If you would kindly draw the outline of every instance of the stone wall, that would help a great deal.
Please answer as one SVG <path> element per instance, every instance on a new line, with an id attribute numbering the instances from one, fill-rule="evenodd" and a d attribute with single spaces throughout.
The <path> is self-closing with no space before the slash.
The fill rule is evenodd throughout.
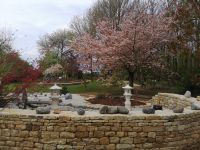
<path id="1" fill-rule="evenodd" d="M 154 96 L 151 101 L 151 104 L 159 104 L 166 108 L 173 109 L 175 107 L 186 107 L 191 106 L 192 103 L 197 102 L 196 98 L 190 97 L 192 98 L 188 98 L 183 95 L 176 94 L 164 93 L 158 93 L 158 95 Z"/>
<path id="2" fill-rule="evenodd" d="M 156 150 L 160 149 L 164 150 L 177 149 L 199 150 L 200 144 L 200 111 L 189 111 L 191 112 L 177 115 L 162 116 L 157 114 L 153 115 L 111 115 L 98 115 L 98 114 L 91 116 L 78 116 L 69 112 L 65 114 L 56 115 L 52 114 L 40 116 L 30 114 L 26 112 L 14 113 L 7 113 L 0 112 L 0 149 L 3 150 L 47 150 L 64 149 L 68 150 L 73 149 L 80 149 L 95 150 L 99 149 L 104 150 L 115 150 L 113 149 L 121 150 L 151 149 Z"/>

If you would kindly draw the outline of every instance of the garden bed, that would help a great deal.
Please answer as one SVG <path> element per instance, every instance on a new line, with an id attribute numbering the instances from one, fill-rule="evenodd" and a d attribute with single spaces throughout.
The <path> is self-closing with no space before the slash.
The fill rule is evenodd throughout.
<path id="1" fill-rule="evenodd" d="M 106 97 L 104 98 L 94 98 L 87 100 L 92 104 L 99 104 L 113 106 L 124 106 L 125 104 L 125 99 L 123 98 L 118 97 L 114 98 L 110 97 Z M 131 100 L 131 106 L 137 106 L 146 105 L 146 103 L 142 101 L 136 100 Z"/>

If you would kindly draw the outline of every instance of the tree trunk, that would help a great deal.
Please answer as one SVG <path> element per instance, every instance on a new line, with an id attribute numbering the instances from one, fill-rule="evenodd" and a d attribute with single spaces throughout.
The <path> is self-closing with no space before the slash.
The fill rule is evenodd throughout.
<path id="1" fill-rule="evenodd" d="M 27 102 L 28 100 L 27 93 L 26 89 L 24 89 L 22 95 L 22 100 L 24 103 L 24 109 L 28 108 L 27 107 Z"/>
<path id="2" fill-rule="evenodd" d="M 132 88 L 133 87 L 134 77 L 134 72 L 128 71 L 129 77 L 129 84 Z"/>
<path id="3" fill-rule="evenodd" d="M 93 60 L 91 55 L 90 61 L 90 65 L 91 77 L 92 82 L 93 80 Z"/>

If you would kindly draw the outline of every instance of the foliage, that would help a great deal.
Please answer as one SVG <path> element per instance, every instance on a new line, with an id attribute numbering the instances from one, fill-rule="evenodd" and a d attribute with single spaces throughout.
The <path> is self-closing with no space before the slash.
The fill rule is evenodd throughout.
<path id="1" fill-rule="evenodd" d="M 47 51 L 43 58 L 39 60 L 39 64 L 42 71 L 47 70 L 45 69 L 49 68 L 54 65 L 60 62 L 60 60 L 56 53 L 51 51 L 48 52 Z"/>
<path id="2" fill-rule="evenodd" d="M 1 30 L 0 33 L 0 55 L 2 55 L 2 53 L 11 51 L 12 49 L 12 43 L 14 38 L 14 34 L 6 30 Z"/>
<path id="3" fill-rule="evenodd" d="M 198 86 L 198 82 L 196 77 L 199 76 L 200 72 L 200 65 L 199 67 L 200 61 L 200 28 L 200 21 L 199 23 L 200 17 L 200 8 L 199 1 L 191 0 L 175 0 L 171 2 L 168 12 L 173 18 L 173 21 L 171 26 L 171 30 L 175 33 L 176 38 L 170 48 L 173 50 L 173 55 L 171 55 L 167 51 L 166 58 L 166 63 L 168 63 L 171 71 L 177 74 L 179 75 L 174 77 L 176 77 L 176 81 L 178 81 L 188 90 L 192 90 L 193 85 L 194 86 Z"/>
<path id="4" fill-rule="evenodd" d="M 41 69 L 45 70 L 46 69 L 58 63 L 62 65 L 64 69 L 65 74 L 70 76 L 78 73 L 78 65 L 76 60 L 77 56 L 74 52 L 69 46 L 72 41 L 74 37 L 73 33 L 67 30 L 58 30 L 50 34 L 46 34 L 42 37 L 40 39 L 38 42 L 38 46 L 40 50 L 40 53 L 44 55 L 42 59 L 39 62 Z"/>
<path id="5" fill-rule="evenodd" d="M 63 86 L 61 92 L 61 94 L 65 94 L 69 93 L 69 91 L 67 86 Z"/>
<path id="6" fill-rule="evenodd" d="M 23 76 L 24 74 L 24 68 L 30 67 L 29 66 L 29 64 L 20 58 L 18 53 L 16 52 L 10 52 L 5 54 L 3 59 L 1 60 L 0 61 L 0 75 L 3 79 L 3 82 L 11 82 L 19 80 L 17 79 Z"/>
<path id="7" fill-rule="evenodd" d="M 166 45 L 172 38 L 172 36 L 169 32 L 169 27 L 171 19 L 172 18 L 164 16 L 164 11 L 156 14 L 148 14 L 148 4 L 142 4 L 138 7 L 128 12 L 122 21 L 117 27 L 113 27 L 111 20 L 102 21 L 98 24 L 97 29 L 97 34 L 95 38 L 88 34 L 83 35 L 82 37 L 77 39 L 74 47 L 81 52 L 85 54 L 88 54 L 97 60 L 100 65 L 101 66 L 105 67 L 109 70 L 113 70 L 122 68 L 127 70 L 129 74 L 130 82 L 131 86 L 133 83 L 133 79 L 135 72 L 138 72 L 140 68 L 148 69 L 159 68 L 163 67 L 159 60 L 161 60 L 160 55 L 161 47 Z"/>

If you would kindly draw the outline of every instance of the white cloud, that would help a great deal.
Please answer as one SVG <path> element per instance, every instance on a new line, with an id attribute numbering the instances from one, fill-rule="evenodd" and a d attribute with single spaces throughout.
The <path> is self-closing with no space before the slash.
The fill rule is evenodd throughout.
<path id="1" fill-rule="evenodd" d="M 60 28 L 68 27 L 71 19 L 76 15 L 83 15 L 86 11 L 92 4 L 96 0 L 0 0 L 0 28 L 5 28 L 10 29 L 15 32 L 16 38 L 14 45 L 16 49 L 20 49 L 22 57 L 26 59 L 27 58 L 36 58 L 39 54 L 37 48 L 36 42 L 40 36 L 48 32 L 49 33 L 54 31 Z"/>

